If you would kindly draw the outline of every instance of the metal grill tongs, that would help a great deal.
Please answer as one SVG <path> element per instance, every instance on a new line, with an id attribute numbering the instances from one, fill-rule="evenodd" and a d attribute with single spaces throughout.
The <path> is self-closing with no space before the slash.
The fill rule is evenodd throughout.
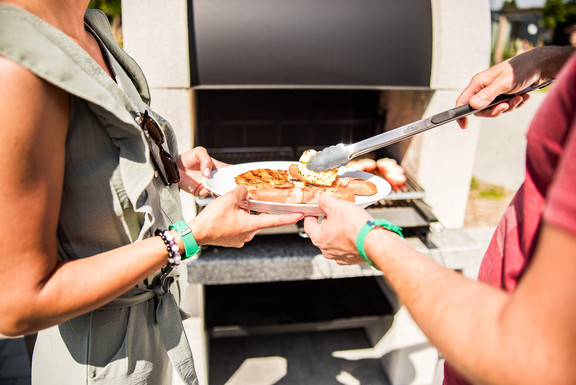
<path id="1" fill-rule="evenodd" d="M 511 94 L 502 94 L 497 97 L 486 107 L 482 109 L 474 109 L 468 104 L 457 107 L 383 133 L 352 144 L 339 144 L 325 148 L 313 156 L 307 164 L 307 169 L 318 172 L 336 168 L 344 165 L 354 158 L 413 136 L 430 129 L 440 126 L 458 119 L 490 108 L 498 104 L 509 100 L 518 95 L 522 95 L 535 90 L 544 88 L 553 82 L 553 80 L 548 80 L 537 85 L 529 87 L 517 93 Z"/>

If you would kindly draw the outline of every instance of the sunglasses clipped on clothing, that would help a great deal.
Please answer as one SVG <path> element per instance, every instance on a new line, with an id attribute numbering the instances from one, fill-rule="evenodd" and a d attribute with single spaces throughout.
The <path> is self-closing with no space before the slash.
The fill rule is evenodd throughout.
<path id="1" fill-rule="evenodd" d="M 163 132 L 159 125 L 149 114 L 147 110 L 145 110 L 144 114 L 136 115 L 135 120 L 144 132 L 148 140 L 153 142 L 158 147 L 158 154 L 150 148 L 150 157 L 156 171 L 160 176 L 163 182 L 167 186 L 180 182 L 180 174 L 176 163 L 172 155 L 163 148 L 163 143 L 165 143 L 165 137 Z"/>

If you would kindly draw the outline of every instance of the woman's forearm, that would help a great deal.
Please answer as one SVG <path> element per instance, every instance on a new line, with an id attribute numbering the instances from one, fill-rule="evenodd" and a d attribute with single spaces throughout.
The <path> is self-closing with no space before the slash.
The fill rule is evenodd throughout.
<path id="1" fill-rule="evenodd" d="M 2 299 L 1 334 L 12 336 L 32 333 L 38 330 L 58 324 L 102 306 L 124 293 L 168 263 L 168 257 L 165 245 L 158 236 L 147 239 L 87 258 L 65 262 L 59 262 L 49 274 L 42 279 L 20 279 L 20 284 L 10 287 L 11 292 Z M 30 273 L 30 277 L 36 276 Z"/>

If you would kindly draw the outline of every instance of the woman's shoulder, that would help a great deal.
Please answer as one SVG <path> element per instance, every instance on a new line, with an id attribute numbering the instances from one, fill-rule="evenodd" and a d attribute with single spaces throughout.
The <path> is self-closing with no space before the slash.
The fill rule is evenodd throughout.
<path id="1" fill-rule="evenodd" d="M 2 92 L 0 95 L 0 104 L 2 108 L 9 110 L 13 113 L 20 111 L 26 111 L 27 114 L 41 114 L 47 105 L 67 100 L 68 94 L 63 90 L 47 82 L 19 63 L 0 55 L 0 84 L 2 84 Z"/>
<path id="2" fill-rule="evenodd" d="M 3 94 L 5 96 L 9 96 L 14 89 L 25 89 L 31 92 L 41 92 L 44 85 L 43 81 L 35 74 L 21 64 L 10 59 L 0 55 L 0 84 L 2 84 Z"/>

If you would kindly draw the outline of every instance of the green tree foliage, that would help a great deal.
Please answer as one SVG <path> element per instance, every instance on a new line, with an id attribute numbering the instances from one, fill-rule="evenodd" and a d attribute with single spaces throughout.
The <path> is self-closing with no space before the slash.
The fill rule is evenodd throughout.
<path id="1" fill-rule="evenodd" d="M 547 0 L 542 13 L 543 17 L 542 26 L 549 28 L 554 29 L 563 24 L 570 23 L 576 21 L 576 0 Z"/>
<path id="2" fill-rule="evenodd" d="M 122 45 L 123 37 L 122 39 L 121 16 L 121 0 L 91 0 L 88 7 L 94 9 L 98 9 L 104 12 L 108 17 L 110 21 L 113 34 L 116 41 L 119 45 Z"/>
<path id="3" fill-rule="evenodd" d="M 516 9 L 518 8 L 515 0 L 507 0 L 503 3 L 502 8 L 502 10 L 509 9 Z"/>
<path id="4" fill-rule="evenodd" d="M 110 19 L 121 16 L 121 0 L 91 0 L 89 4 L 89 8 L 98 9 L 102 10 Z"/>

